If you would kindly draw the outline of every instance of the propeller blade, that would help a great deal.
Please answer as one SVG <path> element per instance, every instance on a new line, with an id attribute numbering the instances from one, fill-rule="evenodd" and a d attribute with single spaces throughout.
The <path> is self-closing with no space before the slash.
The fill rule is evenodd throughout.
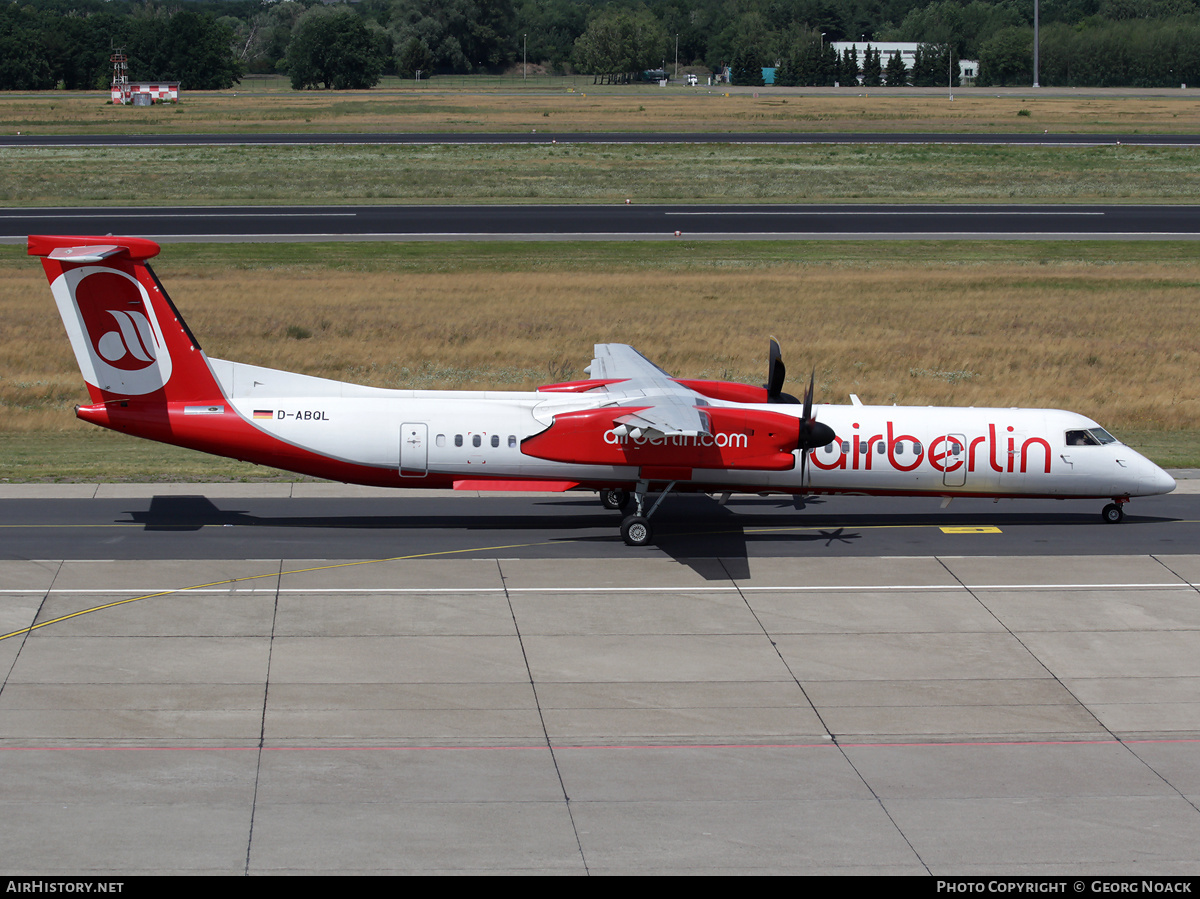
<path id="1" fill-rule="evenodd" d="M 780 395 L 786 378 L 786 367 L 782 360 L 780 345 L 776 338 L 771 337 L 769 347 L 768 372 L 767 382 L 764 386 L 768 392 L 768 401 L 772 401 Z"/>
<path id="2" fill-rule="evenodd" d="M 783 361 L 779 341 L 771 336 L 769 348 L 768 373 L 767 381 L 763 386 L 767 391 L 767 399 L 768 403 L 794 404 L 799 402 L 794 396 L 781 392 L 786 378 L 786 367 Z"/>

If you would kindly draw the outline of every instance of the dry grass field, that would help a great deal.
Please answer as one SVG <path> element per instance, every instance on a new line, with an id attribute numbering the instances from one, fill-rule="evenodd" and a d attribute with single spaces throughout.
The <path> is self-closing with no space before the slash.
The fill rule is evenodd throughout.
<path id="1" fill-rule="evenodd" d="M 1146 246 L 1114 244 L 1010 245 L 991 251 L 963 244 L 889 245 L 886 259 L 869 246 L 678 244 L 610 248 L 526 244 L 492 245 L 483 253 L 470 245 L 329 245 L 304 248 L 169 246 L 155 268 L 209 355 L 385 387 L 526 389 L 551 381 L 582 377 L 594 342 L 627 341 L 673 374 L 762 383 L 768 334 L 781 338 L 796 393 L 810 367 L 816 366 L 817 401 L 845 403 L 851 391 L 870 403 L 1071 407 L 1117 432 L 1190 434 L 1170 452 L 1169 464 L 1199 464 L 1200 371 L 1200 264 L 1190 245 L 1157 245 L 1164 260 L 1146 261 Z M 92 430 L 73 419 L 71 407 L 87 398 L 38 265 L 10 247 L 0 252 L 0 322 L 0 430 L 36 459 L 38 434 Z M 10 471 L 0 461 L 0 477 L 24 477 L 10 441 Z"/>
<path id="2" fill-rule="evenodd" d="M 283 78 L 249 79 L 232 91 L 186 92 L 177 106 L 125 107 L 107 105 L 104 92 L 0 93 L 0 130 L 40 134 L 246 132 L 303 132 L 676 131 L 1081 132 L 1124 133 L 1135 132 L 1194 133 L 1200 130 L 1200 98 L 1194 90 L 1119 91 L 956 88 L 952 102 L 944 89 L 882 89 L 716 88 L 644 85 L 596 87 L 585 77 L 537 80 L 525 86 L 519 80 L 455 79 L 453 88 L 402 86 L 395 78 L 370 91 L 292 91 Z"/>

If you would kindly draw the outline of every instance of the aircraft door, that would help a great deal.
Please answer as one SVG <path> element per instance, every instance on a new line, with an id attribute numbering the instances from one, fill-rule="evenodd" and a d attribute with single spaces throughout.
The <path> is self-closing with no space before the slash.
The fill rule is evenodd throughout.
<path id="1" fill-rule="evenodd" d="M 399 467 L 401 477 L 424 477 L 428 472 L 428 429 L 426 423 L 402 423 L 401 428 L 400 454 Z"/>
<path id="2" fill-rule="evenodd" d="M 1028 471 L 1023 471 L 1022 460 L 1022 448 L 1025 444 L 1026 435 L 1013 432 L 1007 435 L 1008 444 L 1001 454 L 1002 464 L 1006 465 L 1006 474 L 1002 475 L 1002 482 L 1010 485 L 1009 489 L 1016 492 L 1023 491 L 1028 480 Z M 1042 454 L 1038 453 L 1036 457 L 1039 461 L 1042 457 Z"/>
<path id="3" fill-rule="evenodd" d="M 943 485 L 949 487 L 965 487 L 967 472 L 967 445 L 965 435 L 961 434 L 948 434 L 941 437 L 937 455 L 942 461 L 933 463 L 943 472 Z"/>

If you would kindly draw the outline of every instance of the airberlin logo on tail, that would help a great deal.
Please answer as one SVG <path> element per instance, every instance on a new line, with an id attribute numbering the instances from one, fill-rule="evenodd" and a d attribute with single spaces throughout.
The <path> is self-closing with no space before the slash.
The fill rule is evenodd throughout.
<path id="1" fill-rule="evenodd" d="M 105 311 L 115 319 L 118 330 L 108 331 L 95 344 L 97 351 L 105 360 L 119 368 L 127 370 L 136 370 L 147 367 L 155 361 L 156 353 L 148 319 L 143 313 L 109 309 Z M 94 330 L 89 326 L 89 334 L 95 334 Z"/>
<path id="2" fill-rule="evenodd" d="M 84 266 L 66 271 L 51 286 L 85 378 L 90 383 L 104 390 L 131 395 L 143 395 L 162 388 L 169 379 L 172 370 L 171 359 L 146 289 L 135 277 L 117 269 L 98 266 Z"/>

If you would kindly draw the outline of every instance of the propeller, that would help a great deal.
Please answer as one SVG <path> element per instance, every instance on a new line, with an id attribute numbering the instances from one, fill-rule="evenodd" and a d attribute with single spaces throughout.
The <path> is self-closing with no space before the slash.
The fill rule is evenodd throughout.
<path id="1" fill-rule="evenodd" d="M 812 409 L 812 403 L 815 385 L 815 366 L 810 376 L 810 382 L 804 394 L 802 415 L 799 422 L 799 436 L 797 448 L 802 450 L 801 465 L 801 485 L 805 484 L 807 477 L 807 463 L 809 452 L 814 449 L 826 446 L 834 440 L 836 436 L 832 428 L 817 421 Z M 767 384 L 762 385 L 767 391 L 769 403 L 788 404 L 801 404 L 800 400 L 793 396 L 782 392 L 786 371 L 778 340 L 772 336 L 770 340 Z"/>
<path id="2" fill-rule="evenodd" d="M 815 367 L 809 377 L 809 386 L 804 392 L 804 412 L 800 419 L 800 438 L 797 443 L 797 448 L 801 450 L 800 457 L 800 484 L 808 484 L 809 462 L 809 452 L 832 443 L 836 435 L 831 427 L 822 424 L 812 412 L 812 391 L 816 385 L 817 371 Z"/>
<path id="3" fill-rule="evenodd" d="M 808 456 L 811 450 L 825 446 L 832 442 L 836 436 L 832 428 L 817 421 L 812 409 L 812 404 L 815 382 L 815 366 L 809 379 L 810 383 L 805 391 L 798 446 L 802 450 L 801 469 L 801 484 L 806 484 L 807 466 Z"/>

